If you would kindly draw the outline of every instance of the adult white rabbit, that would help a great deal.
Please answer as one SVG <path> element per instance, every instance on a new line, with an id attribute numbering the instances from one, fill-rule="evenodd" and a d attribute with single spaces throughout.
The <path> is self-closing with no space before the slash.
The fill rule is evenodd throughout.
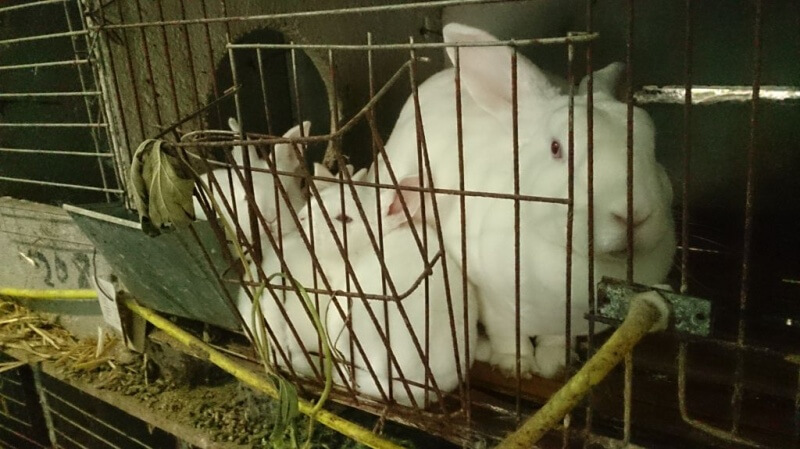
<path id="1" fill-rule="evenodd" d="M 519 265 L 515 264 L 515 201 L 511 199 L 466 196 L 466 233 L 462 237 L 458 196 L 437 194 L 445 243 L 454 260 L 461 261 L 461 241 L 466 238 L 467 274 L 479 290 L 481 315 L 492 348 L 486 353 L 492 363 L 513 374 L 517 364 L 516 314 L 520 323 L 520 362 L 522 374 L 531 372 L 553 377 L 563 365 L 565 352 L 567 232 L 568 208 L 564 201 L 538 202 L 529 197 L 568 198 L 568 97 L 529 60 L 517 56 L 518 193 L 528 197 L 519 202 Z M 466 190 L 510 195 L 515 193 L 515 152 L 511 47 L 501 46 L 448 47 L 449 58 L 460 65 L 463 142 L 464 185 Z M 614 63 L 594 74 L 593 130 L 594 156 L 594 222 L 595 280 L 603 276 L 626 277 L 627 170 L 627 106 L 613 98 L 612 91 L 622 65 Z M 656 160 L 654 150 L 654 125 L 645 110 L 634 108 L 633 133 L 633 195 L 634 281 L 648 285 L 662 282 L 671 266 L 675 248 L 674 226 L 671 216 L 672 189 L 664 169 Z M 435 188 L 458 189 L 460 179 L 457 123 L 455 67 L 439 72 L 419 86 L 419 105 Z M 587 333 L 588 285 L 587 102 L 585 82 L 574 99 L 574 176 L 571 323 L 573 335 Z M 419 173 L 415 103 L 409 98 L 385 147 L 392 167 L 399 178 Z M 478 29 L 452 23 L 443 28 L 444 42 L 470 44 L 497 43 L 494 37 Z M 380 156 L 376 164 L 382 179 L 389 179 L 386 163 Z M 515 303 L 515 273 L 519 273 L 519 311 Z M 536 349 L 529 338 L 536 337 Z"/>
<path id="2" fill-rule="evenodd" d="M 401 404 L 422 407 L 439 399 L 434 389 L 444 393 L 454 390 L 466 375 L 475 350 L 477 333 L 477 302 L 471 285 L 462 291 L 462 276 L 456 261 L 448 257 L 437 259 L 426 279 L 420 282 L 421 276 L 440 249 L 435 229 L 414 221 L 420 209 L 421 194 L 417 191 L 388 189 L 377 193 L 374 187 L 355 187 L 355 197 L 348 186 L 337 185 L 320 189 L 320 198 L 312 197 L 307 210 L 301 211 L 301 218 L 308 233 L 308 216 L 312 218 L 316 254 L 322 259 L 332 260 L 341 254 L 323 214 L 321 204 L 330 218 L 336 235 L 346 251 L 354 276 L 348 275 L 345 265 L 326 267 L 327 274 L 342 291 L 378 295 L 401 295 L 400 301 L 337 296 L 327 311 L 327 331 L 342 362 L 351 367 L 352 382 L 360 393 L 379 399 L 389 399 Z M 368 227 L 382 250 L 385 272 L 368 232 Z M 398 183 L 403 187 L 418 187 L 418 178 L 408 177 Z M 352 176 L 355 181 L 364 180 L 363 171 Z M 355 201 L 363 206 L 366 222 L 360 214 Z M 409 215 L 405 213 L 401 201 L 405 201 Z M 419 241 L 414 236 L 412 226 L 416 229 Z"/>
<path id="3" fill-rule="evenodd" d="M 280 220 L 281 226 L 293 227 L 286 203 L 276 188 L 275 180 L 277 175 L 287 193 L 291 207 L 296 210 L 301 207 L 304 198 L 300 178 L 286 175 L 279 175 L 258 170 L 270 170 L 270 164 L 258 156 L 255 146 L 250 145 L 247 149 L 251 168 L 257 170 L 251 170 L 253 187 L 254 203 L 264 217 L 273 235 L 277 235 L 277 219 L 280 211 Z M 245 187 L 233 168 L 224 167 L 213 170 L 213 175 L 219 187 L 212 185 L 209 174 L 203 175 L 203 181 L 212 189 L 223 216 L 233 227 L 234 223 L 232 216 L 219 197 L 224 197 L 231 209 L 235 211 L 238 222 L 246 239 L 253 238 L 250 215 Z M 275 144 L 272 155 L 277 171 L 295 172 L 302 162 L 290 143 Z M 244 158 L 242 146 L 233 146 L 232 155 L 235 164 L 244 170 Z M 284 134 L 284 138 L 297 138 L 301 136 L 300 125 L 296 125 Z M 197 197 L 193 197 L 197 219 L 207 219 Z M 240 126 L 234 118 L 229 118 L 229 126 L 235 133 L 241 133 Z M 303 135 L 308 135 L 311 123 L 307 121 L 303 123 Z M 242 177 L 246 176 L 242 171 Z"/>

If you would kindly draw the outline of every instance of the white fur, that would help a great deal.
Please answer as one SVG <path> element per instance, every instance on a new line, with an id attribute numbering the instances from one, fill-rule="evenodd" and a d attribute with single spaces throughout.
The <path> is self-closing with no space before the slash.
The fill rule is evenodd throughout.
<path id="1" fill-rule="evenodd" d="M 520 310 L 515 309 L 515 277 L 514 200 L 466 197 L 466 235 L 461 235 L 458 196 L 437 195 L 446 248 L 454 260 L 461 261 L 461 238 L 465 238 L 469 276 L 480 292 L 480 315 L 491 343 L 490 361 L 510 373 L 516 369 L 515 315 L 519 315 L 521 330 L 521 363 L 523 370 L 553 376 L 563 363 L 565 351 L 554 346 L 552 337 L 563 339 L 566 317 L 566 253 L 567 205 L 520 201 Z M 514 152 L 510 51 L 509 47 L 461 47 L 460 60 L 465 189 L 472 191 L 514 194 Z M 610 92 L 621 66 L 614 64 L 596 73 L 594 104 L 594 192 L 595 280 L 605 276 L 625 278 L 626 213 L 626 105 L 614 99 Z M 566 199 L 568 195 L 568 98 L 532 63 L 520 55 L 517 61 L 518 91 L 519 194 Z M 661 283 L 671 266 L 675 247 L 674 226 L 670 212 L 672 190 L 664 169 L 654 158 L 654 125 L 645 111 L 634 107 L 633 154 L 633 200 L 635 221 L 647 217 L 634 235 L 634 281 L 646 284 Z M 454 67 L 435 74 L 419 87 L 419 99 L 433 179 L 437 188 L 459 189 L 457 124 L 454 94 Z M 574 97 L 574 206 L 572 260 L 572 335 L 587 333 L 588 289 L 587 230 L 587 102 L 585 90 Z M 418 148 L 414 103 L 409 98 L 385 147 L 398 178 L 418 173 Z M 497 40 L 483 31 L 458 24 L 449 24 L 443 29 L 446 42 L 492 42 Z M 551 155 L 552 140 L 560 141 L 563 156 L 558 160 Z M 535 336 L 549 343 L 537 351 L 529 340 Z M 385 164 L 380 158 L 376 165 L 383 179 L 389 179 Z M 447 52 L 453 60 L 456 53 L 451 47 Z"/>
<path id="2" fill-rule="evenodd" d="M 403 379 L 422 385 L 435 383 L 443 393 L 458 387 L 458 369 L 465 377 L 475 352 L 477 332 L 477 310 L 474 292 L 470 284 L 464 293 L 461 288 L 461 274 L 453 258 L 438 261 L 427 280 L 429 302 L 426 303 L 425 281 L 409 291 L 425 269 L 426 260 L 430 261 L 439 249 L 434 229 L 409 220 L 401 207 L 400 194 L 390 189 L 377 195 L 374 188 L 356 187 L 358 201 L 363 205 L 367 221 L 362 220 L 349 186 L 344 185 L 344 192 L 337 183 L 321 190 L 321 198 L 312 198 L 309 208 L 301 213 L 306 229 L 308 216 L 312 217 L 316 254 L 327 260 L 341 254 L 325 221 L 321 205 L 325 207 L 340 240 L 347 238 L 347 257 L 356 276 L 349 278 L 343 265 L 326 272 L 342 291 L 358 292 L 356 281 L 365 294 L 384 294 L 383 278 L 391 279 L 398 294 L 408 294 L 400 303 L 340 297 L 334 299 L 346 313 L 342 314 L 331 304 L 327 316 L 328 332 L 341 359 L 353 375 L 351 379 L 360 393 L 379 399 L 391 396 L 391 400 L 402 404 L 423 407 L 428 400 L 434 402 L 438 399 L 431 389 L 409 385 L 411 395 L 400 378 L 399 367 Z M 388 273 L 384 273 L 366 230 L 369 226 L 378 242 L 383 239 L 383 255 Z M 406 191 L 402 195 L 413 219 L 419 208 L 420 194 Z M 451 288 L 451 310 L 447 303 L 442 265 L 446 262 Z M 413 235 L 411 226 L 415 226 L 420 237 L 427 231 L 428 245 L 426 249 L 420 249 Z M 362 344 L 363 354 L 356 345 L 351 355 L 351 339 Z M 383 236 L 378 234 L 377 219 L 381 215 Z M 430 376 L 426 375 L 426 367 L 419 350 L 426 355 Z M 380 334 L 388 335 L 391 347 L 387 348 Z M 415 185 L 415 179 L 401 180 L 401 185 Z M 396 364 L 389 360 L 387 349 L 396 356 Z M 466 353 L 465 336 L 468 332 L 470 353 Z M 353 175 L 353 179 L 363 179 L 363 171 Z M 348 319 L 352 326 L 352 334 L 345 324 Z M 464 321 L 465 307 L 469 316 L 469 322 Z M 386 293 L 393 293 L 387 282 Z M 373 377 L 368 367 L 372 368 L 378 382 Z M 455 332 L 455 339 L 451 330 L 451 322 Z"/>
<path id="3" fill-rule="evenodd" d="M 289 198 L 289 205 L 296 210 L 302 205 L 303 199 L 300 178 L 259 171 L 251 170 L 253 187 L 254 201 L 269 227 L 268 231 L 274 235 L 278 234 L 277 220 L 280 208 L 281 232 L 287 232 L 282 228 L 294 229 L 286 203 L 278 191 L 277 199 L 275 179 L 279 178 Z M 226 220 L 234 226 L 237 221 L 242 230 L 245 239 L 253 239 L 246 190 L 235 170 L 224 167 L 213 170 L 213 175 L 220 187 L 212 186 L 209 175 L 204 175 L 203 180 L 212 190 Z M 294 172 L 302 162 L 297 157 L 292 144 L 284 143 L 275 145 L 272 155 L 277 171 Z M 251 168 L 270 170 L 269 162 L 259 158 L 255 146 L 248 146 L 248 155 Z M 242 171 L 242 178 L 244 178 L 244 159 L 242 146 L 235 146 L 232 151 L 232 157 Z M 198 199 L 194 197 L 194 208 L 198 219 L 207 219 Z M 298 124 L 284 134 L 284 138 L 296 138 L 302 135 Z M 229 118 L 229 125 L 232 131 L 240 133 L 240 128 L 235 119 Z M 231 208 L 235 208 L 235 220 L 220 198 L 225 197 Z M 303 135 L 308 135 L 311 123 L 306 121 L 303 125 Z M 263 231 L 259 221 L 260 236 Z"/>
<path id="4" fill-rule="evenodd" d="M 322 343 L 307 306 L 295 290 L 275 289 L 275 296 L 265 289 L 260 299 L 261 312 L 272 334 L 270 340 L 273 359 L 277 365 L 302 376 L 322 378 Z M 315 251 L 320 267 L 316 268 L 303 235 L 308 239 L 314 238 L 311 234 L 298 232 L 297 223 L 284 224 L 283 235 L 275 237 L 276 244 L 283 246 L 273 248 L 267 238 L 262 238 L 262 247 L 271 249 L 261 265 L 265 276 L 281 273 L 294 280 L 305 288 L 327 289 L 325 275 L 344 265 L 344 260 L 339 253 Z M 253 323 L 253 305 L 243 289 L 239 295 L 237 306 L 251 332 L 260 328 Z M 314 310 L 324 325 L 330 304 L 330 295 L 309 293 Z M 315 177 L 336 178 L 323 165 L 315 164 Z M 269 283 L 293 287 L 289 279 L 277 277 Z M 298 213 L 300 228 L 308 218 L 307 209 L 303 208 Z M 314 181 L 321 189 L 331 185 L 324 181 Z M 354 168 L 347 164 L 346 171 L 353 176 Z M 339 383 L 344 383 L 338 372 L 334 372 Z M 337 283 L 330 287 L 335 290 L 343 289 Z M 276 346 L 280 347 L 283 352 L 279 351 Z"/>
<path id="5" fill-rule="evenodd" d="M 309 309 L 299 293 L 293 290 L 274 289 L 274 296 L 266 287 L 260 298 L 261 312 L 269 329 L 272 333 L 270 340 L 273 360 L 277 365 L 302 376 L 323 378 L 321 369 L 323 349 L 319 334 L 310 314 L 312 311 L 318 315 L 323 323 L 330 303 L 330 295 L 307 293 L 314 307 Z M 290 287 L 294 287 L 289 279 L 293 279 L 305 288 L 325 288 L 320 273 L 315 268 L 309 252 L 299 233 L 295 232 L 283 236 L 283 260 L 286 265 L 282 266 L 280 257 L 275 256 L 265 257 L 262 266 L 265 275 L 270 276 L 276 273 L 284 273 L 288 278 L 274 277 L 269 284 Z M 252 304 L 245 292 L 240 291 L 237 307 L 251 331 L 260 328 L 253 323 Z M 341 260 L 337 260 L 334 265 L 341 265 Z M 323 259 L 319 259 L 322 264 L 329 263 Z M 276 346 L 280 347 L 283 352 L 279 351 Z"/>

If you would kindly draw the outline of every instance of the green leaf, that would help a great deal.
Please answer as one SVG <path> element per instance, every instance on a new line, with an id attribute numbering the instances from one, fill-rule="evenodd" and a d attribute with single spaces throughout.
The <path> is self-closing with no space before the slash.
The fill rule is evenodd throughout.
<path id="1" fill-rule="evenodd" d="M 291 383 L 281 377 L 275 376 L 274 379 L 278 385 L 280 395 L 278 407 L 279 412 L 272 432 L 272 436 L 279 436 L 284 434 L 288 427 L 292 425 L 292 421 L 299 415 L 298 404 L 298 397 L 296 389 Z"/>
<path id="2" fill-rule="evenodd" d="M 136 150 L 131 167 L 130 179 L 134 195 L 134 202 L 140 217 L 143 230 L 150 235 L 157 235 L 161 229 L 169 227 L 187 227 L 194 219 L 194 209 L 192 199 L 194 180 L 184 174 L 186 171 L 181 160 L 170 153 L 164 141 L 150 139 L 143 142 Z"/>

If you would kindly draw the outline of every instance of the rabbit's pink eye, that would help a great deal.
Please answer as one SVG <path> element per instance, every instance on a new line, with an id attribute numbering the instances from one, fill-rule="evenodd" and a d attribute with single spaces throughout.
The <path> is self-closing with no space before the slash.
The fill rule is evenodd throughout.
<path id="1" fill-rule="evenodd" d="M 552 140 L 551 145 L 551 153 L 553 157 L 553 158 L 560 159 L 562 156 L 561 145 L 559 141 L 557 140 Z"/>
<path id="2" fill-rule="evenodd" d="M 348 223 L 352 222 L 352 218 L 342 213 L 338 215 L 334 218 L 337 220 L 344 223 Z"/>

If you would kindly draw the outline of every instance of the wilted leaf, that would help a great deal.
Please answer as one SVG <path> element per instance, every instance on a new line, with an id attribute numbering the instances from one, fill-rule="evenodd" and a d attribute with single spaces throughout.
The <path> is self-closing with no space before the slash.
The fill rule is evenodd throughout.
<path id="1" fill-rule="evenodd" d="M 131 184 L 134 190 L 134 201 L 139 214 L 143 230 L 150 235 L 158 234 L 161 229 L 171 226 L 178 227 L 188 226 L 194 219 L 194 211 L 192 197 L 194 182 L 191 178 L 183 174 L 182 162 L 176 157 L 168 153 L 163 141 L 150 139 L 144 142 L 137 148 L 131 168 Z"/>

